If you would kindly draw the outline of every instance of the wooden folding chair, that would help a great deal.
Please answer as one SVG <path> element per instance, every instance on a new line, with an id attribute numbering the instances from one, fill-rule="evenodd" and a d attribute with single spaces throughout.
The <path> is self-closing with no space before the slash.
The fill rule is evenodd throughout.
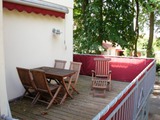
<path id="1" fill-rule="evenodd" d="M 78 80 L 81 67 L 82 63 L 80 62 L 70 62 L 70 68 L 68 69 L 73 70 L 77 72 L 72 76 L 71 81 L 71 89 L 72 87 L 71 94 L 74 90 L 78 95 L 80 93 L 75 89 L 77 88 L 75 88 Z M 65 82 L 68 83 L 69 81 L 69 79 L 66 79 Z"/>
<path id="2" fill-rule="evenodd" d="M 43 102 L 48 104 L 47 108 L 45 109 L 47 109 L 54 103 L 52 102 L 56 102 L 56 99 L 55 99 L 57 96 L 62 86 L 61 85 L 53 84 L 48 83 L 47 80 L 46 76 L 44 72 L 45 71 L 35 70 L 31 70 L 31 71 L 33 78 L 34 81 L 37 88 L 37 91 L 40 93 L 36 96 L 38 97 L 36 98 L 34 103 L 32 104 L 34 104 L 38 101 Z M 44 93 L 48 94 L 51 98 L 49 102 L 45 101 L 46 100 L 41 100 L 40 97 L 41 96 L 45 95 L 44 94 Z"/>
<path id="3" fill-rule="evenodd" d="M 16 68 L 20 79 L 22 84 L 25 89 L 25 91 L 23 95 L 23 97 L 26 96 L 24 97 L 29 97 L 33 99 L 37 96 L 35 95 L 36 91 L 36 87 L 32 78 L 32 76 L 29 69 L 17 67 L 18 68 Z"/>
<path id="4" fill-rule="evenodd" d="M 63 60 L 56 60 L 55 59 L 54 68 L 64 69 L 67 61 Z"/>
<path id="5" fill-rule="evenodd" d="M 109 92 L 111 89 L 111 71 L 109 69 L 109 61 L 112 59 L 108 58 L 94 58 L 95 64 L 95 70 L 92 70 L 92 84 L 91 88 L 93 91 L 93 96 L 101 96 L 105 97 L 106 95 L 106 91 L 108 87 Z M 96 94 L 96 92 L 100 91 L 98 90 L 102 90 L 103 91 L 102 95 L 101 93 L 99 93 Z"/>

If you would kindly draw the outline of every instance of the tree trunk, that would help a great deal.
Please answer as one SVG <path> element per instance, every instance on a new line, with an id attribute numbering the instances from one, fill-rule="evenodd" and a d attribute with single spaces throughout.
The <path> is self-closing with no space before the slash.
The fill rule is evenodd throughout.
<path id="1" fill-rule="evenodd" d="M 100 25 L 98 26 L 102 26 L 98 28 L 99 35 L 97 39 L 99 45 L 102 45 L 103 37 L 102 39 L 103 31 L 103 12 L 102 7 L 103 9 L 103 0 L 99 0 L 99 16 L 98 14 L 99 19 L 99 23 Z M 101 51 L 98 49 L 97 48 L 96 54 L 101 54 Z"/>
<path id="2" fill-rule="evenodd" d="M 139 15 L 139 0 L 135 0 L 136 6 L 136 21 L 135 30 L 136 34 L 135 41 L 134 53 L 134 57 L 137 57 L 137 43 L 139 36 L 139 26 L 138 22 L 140 21 L 138 21 Z"/>
<path id="3" fill-rule="evenodd" d="M 103 39 L 102 41 L 103 29 L 103 11 L 102 13 L 103 9 L 102 11 L 103 5 L 103 0 L 99 0 L 99 17 L 98 15 L 99 19 L 99 24 L 101 25 L 98 25 L 102 27 L 99 27 L 98 33 L 99 32 L 98 40 L 96 41 L 99 41 L 99 44 L 102 44 Z"/>
<path id="4" fill-rule="evenodd" d="M 82 11 L 84 15 L 86 11 L 86 7 L 88 6 L 88 0 L 84 0 L 82 3 Z"/>
<path id="5" fill-rule="evenodd" d="M 99 36 L 101 41 L 102 41 L 103 27 L 103 11 L 102 13 L 103 9 L 102 11 L 103 5 L 103 0 L 100 0 L 100 7 L 99 11 L 100 23 L 99 23 L 101 27 L 99 27 L 99 35 L 101 36 Z"/>
<path id="6" fill-rule="evenodd" d="M 86 14 L 87 14 L 86 11 L 87 13 L 87 8 L 89 4 L 88 0 L 83 0 L 82 3 L 82 10 L 83 20 L 82 18 L 84 29 L 86 32 L 86 39 L 88 35 L 88 31 L 87 33 L 88 29 L 88 25 L 87 27 L 85 24 L 87 20 L 85 19 L 87 19 Z M 87 53 L 89 53 L 89 47 L 87 47 L 86 50 Z"/>
<path id="7" fill-rule="evenodd" d="M 153 42 L 154 30 L 154 12 L 151 12 L 150 15 L 150 24 L 149 37 L 147 48 L 147 57 L 153 57 L 152 46 Z"/>

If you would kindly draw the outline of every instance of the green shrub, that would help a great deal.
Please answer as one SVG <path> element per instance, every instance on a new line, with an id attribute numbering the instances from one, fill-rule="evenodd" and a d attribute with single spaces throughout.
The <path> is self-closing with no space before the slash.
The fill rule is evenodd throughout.
<path id="1" fill-rule="evenodd" d="M 160 70 L 160 63 L 156 63 L 156 72 L 158 73 Z"/>

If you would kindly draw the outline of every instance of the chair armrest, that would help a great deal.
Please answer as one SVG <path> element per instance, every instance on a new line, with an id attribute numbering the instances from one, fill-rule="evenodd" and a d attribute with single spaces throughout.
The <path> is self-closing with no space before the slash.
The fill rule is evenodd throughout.
<path id="1" fill-rule="evenodd" d="M 93 70 L 91 70 L 92 74 L 92 77 L 95 77 L 95 71 Z"/>
<path id="2" fill-rule="evenodd" d="M 109 78 L 108 76 L 109 80 L 111 80 L 111 75 L 112 71 L 110 69 L 109 72 Z"/>

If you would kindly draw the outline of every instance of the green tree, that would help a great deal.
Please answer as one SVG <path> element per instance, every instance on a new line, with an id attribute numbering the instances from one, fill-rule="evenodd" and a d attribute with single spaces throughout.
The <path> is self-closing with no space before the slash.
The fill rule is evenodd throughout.
<path id="1" fill-rule="evenodd" d="M 134 49 L 133 46 L 135 43 L 135 34 L 133 22 L 134 14 L 134 8 L 133 3 L 129 0 L 105 0 L 107 1 L 101 0 L 75 0 L 74 5 L 74 20 L 75 24 L 74 37 L 74 51 L 80 53 L 100 53 L 101 49 L 102 51 L 103 49 L 101 45 L 103 40 L 106 41 L 110 41 L 114 44 L 118 44 L 119 45 L 123 48 Z"/>
<path id="2" fill-rule="evenodd" d="M 134 56 L 137 57 L 137 44 L 139 36 L 139 14 L 140 10 L 138 9 L 140 9 L 139 0 L 135 0 L 135 6 L 136 10 L 135 11 L 136 15 L 135 16 L 135 30 L 134 28 L 135 34 L 135 36 L 134 39 L 135 37 L 134 42 Z M 134 7 L 134 4 L 133 5 Z"/>
<path id="3" fill-rule="evenodd" d="M 154 31 L 155 31 L 154 28 L 157 18 L 157 15 L 159 15 L 160 7 L 160 1 L 158 0 L 141 0 L 140 2 L 142 5 L 142 11 L 144 15 L 143 17 L 149 18 L 148 19 L 148 21 L 147 24 L 148 22 L 149 30 L 149 35 L 147 47 L 147 57 L 153 57 L 153 51 L 152 47 L 153 45 Z M 146 21 L 147 19 L 142 19 Z"/>

